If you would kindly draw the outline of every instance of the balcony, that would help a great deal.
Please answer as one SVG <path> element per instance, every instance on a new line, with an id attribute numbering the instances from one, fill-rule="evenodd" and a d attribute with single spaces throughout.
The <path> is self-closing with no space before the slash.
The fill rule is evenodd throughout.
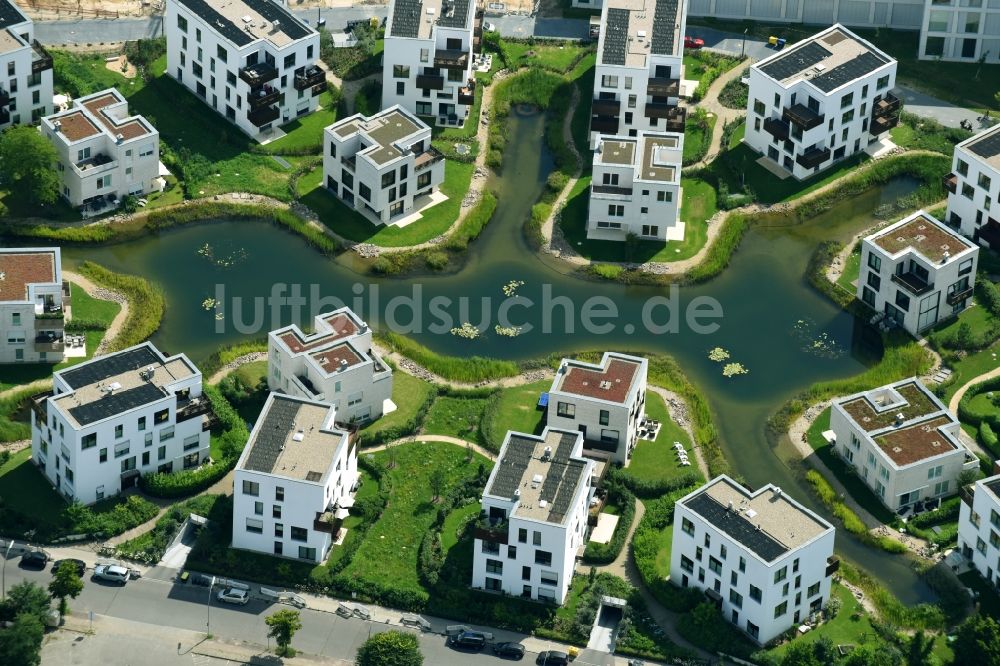
<path id="1" fill-rule="evenodd" d="M 687 109 L 682 107 L 674 107 L 667 117 L 666 124 L 666 130 L 669 131 L 683 133 L 685 130 Z"/>
<path id="2" fill-rule="evenodd" d="M 474 538 L 483 540 L 485 542 L 493 544 L 508 544 L 509 540 L 509 526 L 506 521 L 495 524 L 490 524 L 488 520 L 480 520 L 476 525 L 474 531 Z"/>
<path id="3" fill-rule="evenodd" d="M 593 194 L 606 195 L 611 195 L 617 197 L 631 197 L 633 193 L 633 189 L 631 188 L 606 185 L 592 185 L 591 190 Z"/>
<path id="4" fill-rule="evenodd" d="M 614 134 L 618 132 L 619 121 L 617 117 L 596 116 L 591 118 L 591 126 L 590 128 L 592 132 L 598 132 L 604 134 Z"/>
<path id="5" fill-rule="evenodd" d="M 264 63 L 257 63 L 255 64 L 246 66 L 239 71 L 239 77 L 248 84 L 252 89 L 263 85 L 278 78 L 279 74 L 278 70 L 274 66 Z"/>
<path id="6" fill-rule="evenodd" d="M 915 296 L 919 296 L 933 290 L 933 284 L 926 282 L 923 278 L 912 272 L 905 272 L 903 273 L 894 274 L 890 277 L 893 282 L 902 286 Z"/>
<path id="7" fill-rule="evenodd" d="M 187 400 L 178 400 L 176 410 L 176 415 L 175 422 L 180 423 L 195 418 L 208 417 L 203 419 L 203 422 L 211 422 L 214 418 L 214 414 L 209 399 L 202 397 L 198 397 Z M 208 429 L 203 427 L 203 430 Z"/>
<path id="8" fill-rule="evenodd" d="M 472 106 L 475 102 L 475 80 L 471 78 L 466 86 L 459 88 L 457 102 L 461 105 Z"/>
<path id="9" fill-rule="evenodd" d="M 890 115 L 888 116 L 872 116 L 870 124 L 870 134 L 875 135 L 879 135 L 892 129 L 898 125 L 899 121 L 899 115 Z"/>
<path id="10" fill-rule="evenodd" d="M 946 296 L 946 301 L 948 304 L 953 306 L 972 296 L 973 289 L 971 286 L 959 291 L 954 292 Z"/>
<path id="11" fill-rule="evenodd" d="M 443 90 L 444 86 L 444 77 L 441 75 L 435 75 L 423 74 L 416 77 L 416 84 L 417 88 L 435 90 Z"/>
<path id="12" fill-rule="evenodd" d="M 308 67 L 303 73 L 294 75 L 293 87 L 297 90 L 304 90 L 326 82 L 326 76 L 324 70 L 314 64 L 313 66 Z"/>
<path id="13" fill-rule="evenodd" d="M 250 122 L 258 128 L 280 118 L 281 113 L 279 108 L 275 106 L 268 106 L 248 113 L 247 117 Z"/>
<path id="14" fill-rule="evenodd" d="M 783 110 L 782 119 L 793 123 L 800 127 L 804 132 L 824 124 L 824 116 L 816 112 L 801 104 L 796 104 L 790 107 L 787 107 Z"/>
<path id="15" fill-rule="evenodd" d="M 971 508 L 973 507 L 975 490 L 975 486 L 971 484 L 966 486 L 961 487 L 959 491 L 959 496 L 962 502 Z"/>
<path id="16" fill-rule="evenodd" d="M 325 81 L 324 82 L 316 85 L 311 89 L 311 93 L 312 97 L 316 97 L 324 93 L 327 89 L 327 85 Z"/>
<path id="17" fill-rule="evenodd" d="M 644 112 L 644 117 L 651 119 L 669 118 L 673 109 L 679 108 L 675 105 L 661 102 L 650 102 L 645 105 Z"/>
<path id="18" fill-rule="evenodd" d="M 681 80 L 663 77 L 649 77 L 647 84 L 647 94 L 655 96 L 678 97 L 680 81 Z"/>
<path id="19" fill-rule="evenodd" d="M 789 126 L 787 122 L 774 118 L 768 118 L 764 120 L 763 129 L 777 140 L 784 141 L 788 140 L 789 134 Z"/>
<path id="20" fill-rule="evenodd" d="M 37 331 L 42 330 L 46 330 L 63 329 L 65 321 L 63 312 L 46 312 L 35 315 L 34 329 Z"/>
<path id="21" fill-rule="evenodd" d="M 72 301 L 70 282 L 64 280 L 62 283 L 62 306 L 65 307 L 71 305 Z"/>
<path id="22" fill-rule="evenodd" d="M 118 168 L 118 162 L 108 155 L 100 153 L 82 161 L 74 163 L 74 168 L 82 175 L 91 176 Z"/>
<path id="23" fill-rule="evenodd" d="M 458 69 L 465 70 L 467 67 L 469 55 L 467 51 L 452 49 L 439 49 L 435 51 L 434 66 L 449 69 Z"/>
<path id="24" fill-rule="evenodd" d="M 0 107 L 6 107 L 10 102 L 10 94 L 6 90 L 0 89 Z"/>
<path id="25" fill-rule="evenodd" d="M 420 172 L 443 160 L 445 156 L 436 149 L 432 147 L 430 147 L 422 153 L 416 156 L 414 163 L 414 173 Z"/>
<path id="26" fill-rule="evenodd" d="M 356 156 L 353 155 L 349 157 L 342 157 L 341 160 L 342 165 L 352 172 L 356 171 Z"/>
<path id="27" fill-rule="evenodd" d="M 959 180 L 957 174 L 953 173 L 950 173 L 944 176 L 942 180 L 944 188 L 951 194 L 956 194 Z"/>
<path id="28" fill-rule="evenodd" d="M 247 92 L 247 102 L 253 111 L 266 106 L 271 106 L 279 102 L 282 94 L 280 90 L 269 85 L 265 85 Z"/>
<path id="29" fill-rule="evenodd" d="M 882 116 L 892 114 L 900 110 L 901 106 L 901 100 L 890 92 L 885 95 L 885 97 L 874 104 L 872 110 L 874 115 L 878 115 Z"/>
<path id="30" fill-rule="evenodd" d="M 313 525 L 314 530 L 320 532 L 333 535 L 338 533 L 342 524 L 342 519 L 336 518 L 334 512 L 327 511 L 325 512 L 317 512 Z"/>
<path id="31" fill-rule="evenodd" d="M 825 572 L 825 576 L 829 577 L 838 571 L 840 567 L 840 562 L 839 557 L 834 555 L 827 558 L 827 564 Z"/>
<path id="32" fill-rule="evenodd" d="M 803 152 L 796 158 L 796 162 L 801 166 L 808 169 L 815 168 L 829 159 L 831 154 L 829 148 L 819 148 L 813 147 Z"/>
<path id="33" fill-rule="evenodd" d="M 34 340 L 34 350 L 37 352 L 62 352 L 64 347 L 64 342 L 62 332 L 58 333 L 50 332 L 51 333 L 38 335 Z"/>
<path id="34" fill-rule="evenodd" d="M 54 396 L 51 390 L 38 393 L 33 395 L 29 398 L 30 408 L 34 415 L 35 419 L 40 426 L 44 427 L 48 423 L 47 414 L 47 402 L 48 398 Z"/>
<path id="35" fill-rule="evenodd" d="M 35 39 L 32 43 L 32 74 L 37 74 L 45 70 L 49 70 L 53 68 L 53 60 L 51 56 L 43 46 Z"/>
<path id="36" fill-rule="evenodd" d="M 612 99 L 594 99 L 592 103 L 592 114 L 602 116 L 619 116 L 621 105 L 621 101 Z"/>

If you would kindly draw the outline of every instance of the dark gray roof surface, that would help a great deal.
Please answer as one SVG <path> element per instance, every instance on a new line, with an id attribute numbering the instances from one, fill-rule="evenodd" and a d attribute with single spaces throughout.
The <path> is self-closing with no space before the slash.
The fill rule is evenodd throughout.
<path id="1" fill-rule="evenodd" d="M 548 502 L 546 521 L 561 524 L 569 508 L 585 468 L 585 462 L 571 458 L 571 453 L 577 437 L 573 434 L 567 433 L 561 435 L 558 443 L 554 449 L 543 480 L 540 497 Z M 502 457 L 497 463 L 497 472 L 488 493 L 498 497 L 513 497 L 516 490 L 520 487 L 539 441 L 513 432 L 510 436 Z"/>
<path id="2" fill-rule="evenodd" d="M 251 448 L 243 468 L 248 470 L 269 473 L 273 471 L 287 436 L 293 430 L 296 417 L 302 405 L 299 401 L 275 397 L 263 419 L 254 438 L 250 444 Z"/>
<path id="3" fill-rule="evenodd" d="M 602 56 L 602 63 L 613 65 L 624 65 L 626 61 L 628 38 L 629 16 L 629 9 L 609 8 L 607 15 L 607 23 L 604 27 L 604 46 Z"/>
<path id="4" fill-rule="evenodd" d="M 166 394 L 161 388 L 151 383 L 144 383 L 134 388 L 106 394 L 99 399 L 84 405 L 69 408 L 69 412 L 78 423 L 83 426 L 117 415 L 164 398 Z"/>
<path id="5" fill-rule="evenodd" d="M 709 523 L 755 553 L 767 562 L 771 562 L 788 551 L 786 547 L 764 531 L 758 530 L 755 525 L 738 512 L 729 510 L 706 492 L 702 492 L 683 503 L 691 510 L 699 515 Z"/>
<path id="6" fill-rule="evenodd" d="M 255 37 L 244 30 L 213 8 L 209 0 L 178 0 L 185 6 L 217 30 L 228 40 L 238 46 L 244 46 L 254 41 Z M 277 20 L 281 31 L 292 39 L 299 39 L 310 34 L 310 30 L 283 7 L 270 0 L 240 0 L 272 24 Z"/>
<path id="7" fill-rule="evenodd" d="M 674 36 L 676 23 L 679 11 L 679 0 L 656 0 L 651 43 L 651 52 L 660 55 L 674 55 L 676 46 Z"/>
<path id="8" fill-rule="evenodd" d="M 1000 154 L 1000 132 L 994 132 L 980 140 L 972 142 L 968 147 L 970 151 L 984 158 L 990 158 Z"/>
<path id="9" fill-rule="evenodd" d="M 146 345 L 131 350 L 102 357 L 73 369 L 63 371 L 60 375 L 73 390 L 97 383 L 126 372 L 144 369 L 151 365 L 156 365 L 160 364 L 160 358 Z"/>
<path id="10" fill-rule="evenodd" d="M 5 0 L 0 0 L 0 28 L 6 28 L 10 26 L 19 24 L 25 21 L 25 17 L 15 3 Z"/>
<path id="11" fill-rule="evenodd" d="M 868 51 L 812 79 L 812 83 L 824 92 L 829 92 L 849 82 L 867 75 L 874 71 L 888 62 L 885 58 L 872 52 Z"/>
<path id="12" fill-rule="evenodd" d="M 829 56 L 833 53 L 817 42 L 813 41 L 800 47 L 795 48 L 789 52 L 771 61 L 760 67 L 761 71 L 776 80 L 781 81 L 809 69 Z"/>
<path id="13" fill-rule="evenodd" d="M 393 7 L 393 12 L 392 23 L 390 27 L 390 36 L 414 38 L 418 36 L 422 4 L 420 0 L 395 0 Z"/>

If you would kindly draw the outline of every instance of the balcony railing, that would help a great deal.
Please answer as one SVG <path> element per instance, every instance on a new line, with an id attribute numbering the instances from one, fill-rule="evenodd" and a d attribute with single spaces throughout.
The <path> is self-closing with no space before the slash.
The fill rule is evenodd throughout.
<path id="1" fill-rule="evenodd" d="M 796 158 L 796 162 L 803 167 L 811 169 L 816 167 L 829 159 L 831 154 L 829 148 L 814 148 L 807 150 L 802 153 Z"/>
<path id="2" fill-rule="evenodd" d="M 416 84 L 417 88 L 435 90 L 442 90 L 444 87 L 444 77 L 441 75 L 435 75 L 421 74 L 416 77 Z"/>
<path id="3" fill-rule="evenodd" d="M 790 107 L 787 107 L 783 110 L 782 119 L 793 123 L 800 127 L 803 131 L 807 131 L 821 125 L 824 121 L 824 116 L 816 112 L 801 104 L 796 104 Z"/>
<path id="4" fill-rule="evenodd" d="M 247 117 L 252 124 L 259 127 L 274 121 L 280 117 L 281 113 L 279 108 L 275 106 L 269 106 L 250 112 Z"/>
<path id="5" fill-rule="evenodd" d="M 316 97 L 324 93 L 327 89 L 327 85 L 325 81 L 324 82 L 316 85 L 311 89 L 311 93 L 312 97 Z"/>
<path id="6" fill-rule="evenodd" d="M 466 69 L 469 56 L 469 52 L 458 49 L 439 49 L 435 51 L 434 66 L 449 69 Z"/>
<path id="7" fill-rule="evenodd" d="M 64 342 L 62 334 L 56 335 L 38 335 L 34 340 L 34 348 L 36 352 L 62 352 L 64 347 Z"/>
<path id="8" fill-rule="evenodd" d="M 342 520 L 335 517 L 334 513 L 328 511 L 326 512 L 318 512 L 315 517 L 313 525 L 313 530 L 333 535 L 337 534 L 342 524 Z"/>
<path id="9" fill-rule="evenodd" d="M 959 496 L 962 502 L 971 508 L 973 507 L 975 490 L 973 484 L 961 487 L 959 491 Z"/>
<path id="10" fill-rule="evenodd" d="M 618 116 L 621 108 L 621 101 L 612 99 L 594 99 L 592 103 L 592 113 L 596 115 L 605 116 Z"/>
<path id="11" fill-rule="evenodd" d="M 890 92 L 886 94 L 887 95 L 873 105 L 873 114 L 878 115 L 885 115 L 892 114 L 899 110 L 901 106 L 901 100 Z"/>
<path id="12" fill-rule="evenodd" d="M 474 538 L 480 539 L 487 543 L 500 544 L 508 544 L 509 540 L 508 526 L 505 522 L 494 526 L 486 526 L 481 524 L 477 524 L 474 530 Z"/>
<path id="13" fill-rule="evenodd" d="M 82 161 L 74 163 L 74 168 L 82 175 L 90 176 L 118 168 L 118 162 L 108 155 L 101 153 Z"/>
<path id="14" fill-rule="evenodd" d="M 887 116 L 873 116 L 870 121 L 870 133 L 873 135 L 878 135 L 886 132 L 897 126 L 899 122 L 899 115 L 889 115 Z"/>
<path id="15" fill-rule="evenodd" d="M 633 188 L 605 185 L 592 185 L 592 191 L 594 194 L 598 194 L 620 196 L 632 196 L 633 192 Z"/>
<path id="16" fill-rule="evenodd" d="M 436 149 L 431 146 L 422 153 L 416 156 L 414 163 L 414 172 L 420 172 L 443 160 L 445 156 Z"/>
<path id="17" fill-rule="evenodd" d="M 34 328 L 36 331 L 41 330 L 48 330 L 63 329 L 65 322 L 64 314 L 61 312 L 45 312 L 47 313 L 37 314 L 35 316 Z"/>
<path id="18" fill-rule="evenodd" d="M 458 103 L 463 105 L 472 106 L 475 102 L 475 79 L 470 79 L 466 86 L 459 88 L 458 93 Z"/>
<path id="19" fill-rule="evenodd" d="M 313 65 L 308 68 L 301 74 L 296 74 L 294 78 L 293 85 L 296 90 L 304 90 L 325 82 L 325 72 L 320 67 Z"/>
<path id="20" fill-rule="evenodd" d="M 341 162 L 347 169 L 353 172 L 356 170 L 356 156 L 353 155 L 349 157 L 342 157 Z"/>
<path id="21" fill-rule="evenodd" d="M 927 282 L 922 278 L 916 274 L 911 272 L 906 272 L 897 274 L 895 273 L 890 277 L 893 282 L 904 287 L 914 295 L 918 296 L 927 293 L 933 289 L 933 284 Z"/>
<path id="22" fill-rule="evenodd" d="M 278 70 L 274 66 L 264 63 L 258 63 L 246 66 L 239 71 L 239 77 L 248 84 L 252 88 L 258 87 L 278 78 L 279 74 Z"/>
<path id="23" fill-rule="evenodd" d="M 946 296 L 946 302 L 950 305 L 954 305 L 970 297 L 973 292 L 973 288 L 971 286 L 959 291 L 954 292 Z"/>
<path id="24" fill-rule="evenodd" d="M 610 134 L 617 133 L 619 124 L 619 121 L 617 117 L 596 116 L 591 118 L 591 131 L 596 132 Z"/>
<path id="25" fill-rule="evenodd" d="M 679 95 L 679 87 L 680 83 L 679 79 L 675 79 L 663 77 L 650 77 L 647 83 L 647 92 L 649 95 L 660 96 L 675 97 Z"/>
<path id="26" fill-rule="evenodd" d="M 178 423 L 207 415 L 214 416 L 210 401 L 206 398 L 194 398 L 187 401 L 178 401 L 177 405 L 175 422 Z"/>
<path id="27" fill-rule="evenodd" d="M 644 117 L 651 119 L 657 119 L 670 117 L 672 110 L 678 108 L 676 105 L 660 102 L 650 102 L 645 105 L 644 112 Z"/>
<path id="28" fill-rule="evenodd" d="M 37 74 L 45 70 L 53 69 L 53 61 L 52 57 L 44 47 L 36 39 L 32 43 L 32 74 Z"/>
<path id="29" fill-rule="evenodd" d="M 775 138 L 782 141 L 786 141 L 789 136 L 789 124 L 785 121 L 774 118 L 768 118 L 764 120 L 763 127 L 764 130 Z"/>
<path id="30" fill-rule="evenodd" d="M 63 307 L 69 306 L 72 302 L 71 288 L 69 282 L 64 280 L 62 283 L 62 303 Z"/>
<path id="31" fill-rule="evenodd" d="M 958 183 L 958 175 L 954 173 L 950 173 L 942 178 L 944 188 L 950 193 L 954 194 L 957 193 Z"/>
<path id="32" fill-rule="evenodd" d="M 246 97 L 252 111 L 266 106 L 271 106 L 279 102 L 281 95 L 281 91 L 271 86 L 265 85 L 248 92 Z"/>
<path id="33" fill-rule="evenodd" d="M 839 557 L 834 555 L 827 558 L 827 564 L 825 574 L 825 576 L 831 576 L 839 570 L 840 566 L 840 562 Z"/>
<path id="34" fill-rule="evenodd" d="M 674 107 L 667 116 L 666 125 L 666 129 L 670 131 L 683 133 L 685 130 L 687 109 L 683 107 Z"/>

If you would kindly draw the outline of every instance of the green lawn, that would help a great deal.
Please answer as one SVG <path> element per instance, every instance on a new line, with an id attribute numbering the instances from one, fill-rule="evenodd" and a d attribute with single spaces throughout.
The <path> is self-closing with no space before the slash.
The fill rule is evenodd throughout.
<path id="1" fill-rule="evenodd" d="M 417 561 L 420 543 L 433 522 L 436 511 L 428 481 L 433 470 L 445 470 L 448 490 L 462 479 L 476 475 L 479 464 L 488 462 L 481 456 L 476 455 L 468 462 L 466 450 L 449 444 L 420 442 L 395 448 L 396 466 L 387 472 L 393 488 L 391 500 L 382 515 L 367 532 L 364 541 L 344 571 L 345 575 L 371 580 L 399 589 L 410 590 L 424 590 L 418 578 Z M 387 453 L 383 451 L 371 455 L 384 464 L 387 459 Z"/>
<path id="2" fill-rule="evenodd" d="M 422 428 L 422 433 L 452 436 L 479 443 L 482 438 L 480 431 L 480 422 L 487 403 L 487 398 L 450 397 L 442 396 L 436 399 L 429 410 Z"/>
<path id="3" fill-rule="evenodd" d="M 266 145 L 268 152 L 279 154 L 286 152 L 300 151 L 314 146 L 318 148 L 318 152 L 322 152 L 323 129 L 337 120 L 337 110 L 333 103 L 332 94 L 328 91 L 321 94 L 319 100 L 319 108 L 316 112 L 294 120 L 281 128 L 287 135 Z"/>
<path id="4" fill-rule="evenodd" d="M 739 146 L 745 137 L 746 127 L 746 122 L 741 122 L 737 128 L 731 133 L 728 145 L 728 149 L 731 150 Z"/>
<path id="5" fill-rule="evenodd" d="M 413 419 L 430 394 L 436 390 L 432 384 L 401 371 L 396 371 L 393 375 L 393 387 L 392 398 L 397 407 L 395 411 L 376 420 L 362 428 L 361 433 L 370 436 L 374 435 L 385 429 L 399 426 Z"/>
<path id="6" fill-rule="evenodd" d="M 685 236 L 683 241 L 656 242 L 652 241 L 638 241 L 633 244 L 586 239 L 586 230 L 589 202 L 590 175 L 579 179 L 569 194 L 559 220 L 560 226 L 567 240 L 575 251 L 591 261 L 600 262 L 666 262 L 683 260 L 694 256 L 704 245 L 707 239 L 707 222 L 716 212 L 716 193 L 710 184 L 700 180 L 682 178 L 682 194 L 681 219 L 685 224 Z"/>
<path id="7" fill-rule="evenodd" d="M 685 125 L 683 152 L 683 165 L 689 165 L 699 161 L 705 157 L 710 147 L 713 129 L 717 119 L 714 115 L 706 117 L 706 127 L 689 118 Z"/>
<path id="8" fill-rule="evenodd" d="M 504 48 L 513 68 L 536 66 L 561 73 L 567 73 L 576 63 L 592 47 L 576 45 L 571 43 L 557 44 L 531 44 L 520 42 L 504 41 Z"/>
<path id="9" fill-rule="evenodd" d="M 56 520 L 67 507 L 66 503 L 31 462 L 31 451 L 30 447 L 13 454 L 7 463 L 0 468 L 0 492 L 5 508 L 31 515 L 38 523 L 38 530 L 43 531 L 56 527 Z M 0 526 L 5 521 L 0 520 Z"/>
<path id="10" fill-rule="evenodd" d="M 646 413 L 647 417 L 661 422 L 662 426 L 655 441 L 640 440 L 636 447 L 629 465 L 626 470 L 628 474 L 642 481 L 661 481 L 668 480 L 694 472 L 701 478 L 692 451 L 690 439 L 685 431 L 671 419 L 663 399 L 659 394 L 649 391 L 646 395 Z M 681 442 L 688 453 L 691 466 L 686 467 L 678 465 L 678 459 L 673 444 L 676 440 Z"/>
<path id="11" fill-rule="evenodd" d="M 658 540 L 660 547 L 656 555 L 655 564 L 655 568 L 657 575 L 663 578 L 669 578 L 670 574 L 671 559 L 672 537 L 673 524 L 671 523 L 660 530 Z"/>
<path id="12" fill-rule="evenodd" d="M 508 430 L 527 433 L 541 432 L 545 411 L 537 408 L 538 399 L 541 393 L 548 391 L 551 386 L 551 380 L 544 380 L 501 390 L 499 396 L 492 399 L 496 401 L 496 407 L 490 415 L 490 421 L 483 425 L 488 445 L 497 450 Z"/>
<path id="13" fill-rule="evenodd" d="M 94 298 L 83 289 L 75 283 L 71 283 L 71 319 L 75 319 L 98 322 L 106 327 L 110 325 L 121 309 L 120 305 L 112 301 L 107 301 Z"/>
<path id="14" fill-rule="evenodd" d="M 836 617 L 803 635 L 797 636 L 793 641 L 785 643 L 768 651 L 772 656 L 779 657 L 785 653 L 792 642 L 812 643 L 823 637 L 829 638 L 835 646 L 840 645 L 857 645 L 870 641 L 879 641 L 880 639 L 873 629 L 868 615 L 859 602 L 848 589 L 838 584 L 834 584 L 831 591 L 831 596 L 840 599 L 842 606 Z M 852 618 L 857 613 L 857 619 Z"/>
<path id="15" fill-rule="evenodd" d="M 316 212 L 322 222 L 339 235 L 354 241 L 371 243 L 387 247 L 401 247 L 415 245 L 429 240 L 446 232 L 456 220 L 461 210 L 461 202 L 469 188 L 474 168 L 473 164 L 446 160 L 445 179 L 441 186 L 441 190 L 449 199 L 424 211 L 422 218 L 402 228 L 394 226 L 376 226 L 359 213 L 349 208 L 324 188 L 322 168 L 318 167 L 303 176 L 298 183 L 299 194 L 302 202 Z"/>
<path id="16" fill-rule="evenodd" d="M 837 284 L 852 294 L 856 293 L 856 285 L 860 272 L 860 268 L 861 252 L 851 252 L 847 257 L 843 270 L 837 281 Z"/>

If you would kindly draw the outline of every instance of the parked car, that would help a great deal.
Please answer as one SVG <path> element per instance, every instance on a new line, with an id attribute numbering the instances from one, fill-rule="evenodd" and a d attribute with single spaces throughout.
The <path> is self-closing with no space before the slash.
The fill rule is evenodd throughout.
<path id="1" fill-rule="evenodd" d="M 486 636 L 482 632 L 467 631 L 463 631 L 455 636 L 449 636 L 446 643 L 450 648 L 457 649 L 475 651 L 479 651 L 483 649 L 487 642 Z"/>
<path id="2" fill-rule="evenodd" d="M 93 577 L 98 580 L 117 583 L 123 586 L 129 581 L 130 573 L 127 568 L 117 565 L 99 565 L 95 567 Z"/>
<path id="3" fill-rule="evenodd" d="M 217 597 L 218 601 L 225 603 L 240 605 L 245 605 L 249 600 L 249 592 L 246 590 L 232 587 L 228 587 L 218 592 Z"/>
<path id="4" fill-rule="evenodd" d="M 24 567 L 39 568 L 44 568 L 49 560 L 49 555 L 45 551 L 38 549 L 34 549 L 23 554 L 20 561 L 20 566 Z"/>
<path id="5" fill-rule="evenodd" d="M 518 660 L 522 659 L 525 653 L 525 648 L 522 644 L 514 642 L 501 642 L 493 645 L 493 650 L 494 654 L 500 657 Z"/>
<path id="6" fill-rule="evenodd" d="M 53 573 L 59 570 L 60 567 L 65 563 L 72 563 L 78 576 L 83 577 L 86 570 L 86 565 L 82 560 L 76 559 L 63 559 L 53 562 L 52 569 Z"/>
<path id="7" fill-rule="evenodd" d="M 690 36 L 685 36 L 684 41 L 684 48 L 689 49 L 695 50 L 703 48 L 705 44 L 703 39 Z"/>
<path id="8" fill-rule="evenodd" d="M 565 652 L 557 651 L 543 651 L 538 656 L 536 660 L 536 665 L 553 666 L 567 666 L 569 663 L 569 657 Z"/>
<path id="9" fill-rule="evenodd" d="M 496 24 L 489 22 L 484 22 L 482 25 L 483 32 L 496 32 L 497 28 Z"/>

